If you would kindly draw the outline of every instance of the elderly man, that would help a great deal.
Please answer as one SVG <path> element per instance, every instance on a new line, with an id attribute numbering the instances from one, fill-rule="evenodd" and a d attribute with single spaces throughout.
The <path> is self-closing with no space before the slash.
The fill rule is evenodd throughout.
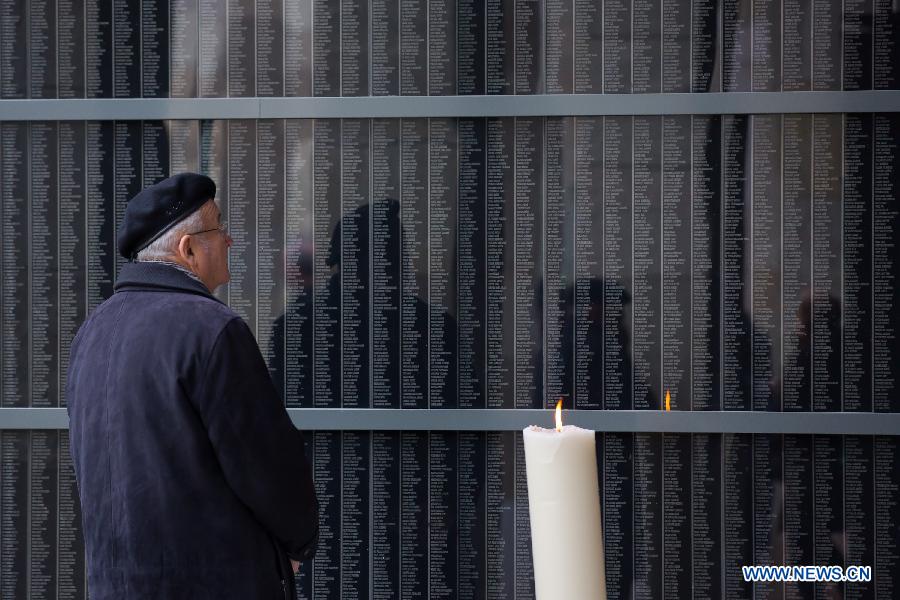
<path id="1" fill-rule="evenodd" d="M 72 454 L 80 494 L 90 593 L 93 599 L 293 599 L 293 572 L 314 550 L 317 533 L 317 503 L 301 434 L 291 424 L 250 329 L 242 319 L 210 293 L 229 279 L 227 255 L 231 243 L 215 200 L 215 185 L 209 177 L 185 172 L 141 191 L 127 206 L 117 239 L 119 252 L 128 259 L 117 279 L 113 296 L 98 307 L 83 324 L 72 345 L 67 392 Z"/>

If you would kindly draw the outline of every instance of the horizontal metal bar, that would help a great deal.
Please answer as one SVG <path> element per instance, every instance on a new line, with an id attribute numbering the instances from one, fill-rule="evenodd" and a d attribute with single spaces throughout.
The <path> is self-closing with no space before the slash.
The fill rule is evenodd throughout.
<path id="1" fill-rule="evenodd" d="M 258 98 L 160 98 L 146 99 L 135 99 L 0 100 L 0 121 L 29 120 L 145 120 L 189 119 L 254 119 L 260 116 L 260 103 Z"/>
<path id="2" fill-rule="evenodd" d="M 614 432 L 817 434 L 873 435 L 900 435 L 900 413 L 785 413 L 729 411 L 671 411 L 566 410 L 563 415 L 564 422 L 599 431 Z M 530 425 L 553 426 L 552 410 L 490 409 L 287 409 L 297 428 L 308 430 L 508 431 L 520 430 Z M 0 429 L 64 429 L 68 427 L 67 410 L 59 408 L 0 408 Z"/>
<path id="3" fill-rule="evenodd" d="M 786 413 L 707 411 L 693 411 L 563 410 L 563 422 L 598 431 L 615 432 L 717 433 L 766 433 L 900 435 L 900 414 L 848 413 Z M 432 409 L 428 410 L 356 409 L 289 409 L 290 416 L 298 428 L 310 430 L 382 430 L 497 431 L 521 430 L 531 425 L 553 427 L 553 411 L 516 409 Z"/>
<path id="4" fill-rule="evenodd" d="M 62 408 L 0 408 L 0 429 L 68 429 L 68 419 L 66 409 Z"/>
<path id="5" fill-rule="evenodd" d="M 651 94 L 604 94 L 469 96 L 288 97 L 258 98 L 161 98 L 118 99 L 0 100 L 0 120 L 136 120 L 289 118 L 454 117 L 697 114 L 825 113 L 832 112 L 900 112 L 900 90 L 864 91 L 681 93 Z"/>

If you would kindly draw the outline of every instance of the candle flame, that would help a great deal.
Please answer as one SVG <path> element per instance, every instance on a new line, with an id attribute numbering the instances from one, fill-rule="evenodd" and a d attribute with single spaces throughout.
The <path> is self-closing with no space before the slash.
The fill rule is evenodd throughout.
<path id="1" fill-rule="evenodd" d="M 556 431 L 561 433 L 562 429 L 562 420 L 561 416 L 562 404 L 562 399 L 561 397 L 557 403 L 555 411 Z"/>
<path id="2" fill-rule="evenodd" d="M 670 392 L 667 388 L 665 396 L 665 410 L 670 412 L 671 408 L 671 399 Z"/>

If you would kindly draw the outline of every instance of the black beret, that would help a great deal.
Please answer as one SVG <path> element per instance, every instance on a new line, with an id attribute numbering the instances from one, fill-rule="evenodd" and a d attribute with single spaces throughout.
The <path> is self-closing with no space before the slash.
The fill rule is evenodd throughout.
<path id="1" fill-rule="evenodd" d="M 144 189 L 127 203 L 123 220 L 118 230 L 117 245 L 120 254 L 130 261 L 140 251 L 216 195 L 216 185 L 208 176 L 192 173 L 180 173 L 159 182 Z"/>

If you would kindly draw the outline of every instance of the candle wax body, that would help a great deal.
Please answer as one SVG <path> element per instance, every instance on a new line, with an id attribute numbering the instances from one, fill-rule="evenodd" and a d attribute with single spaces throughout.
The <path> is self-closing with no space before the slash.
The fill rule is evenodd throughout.
<path id="1" fill-rule="evenodd" d="M 606 600 L 605 572 L 594 431 L 566 425 L 562 431 L 532 427 L 523 430 L 529 502 L 536 600 Z"/>

